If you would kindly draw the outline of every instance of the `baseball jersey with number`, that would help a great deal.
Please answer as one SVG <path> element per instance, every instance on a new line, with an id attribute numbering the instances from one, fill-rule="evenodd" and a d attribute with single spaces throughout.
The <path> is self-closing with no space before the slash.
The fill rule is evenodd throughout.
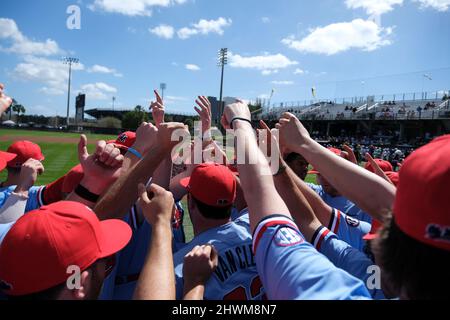
<path id="1" fill-rule="evenodd" d="M 251 248 L 252 242 L 248 215 L 244 215 L 234 221 L 218 227 L 210 229 L 198 235 L 189 243 L 174 255 L 174 260 L 176 280 L 176 293 L 177 299 L 183 299 L 183 264 L 185 255 L 191 251 L 195 246 L 209 244 L 213 245 L 217 251 L 219 261 L 218 266 L 205 287 L 204 300 L 261 300 L 264 296 L 264 290 L 261 285 L 254 258 Z"/>
<path id="2" fill-rule="evenodd" d="M 323 255 L 319 253 L 312 245 L 307 242 L 293 221 L 285 216 L 281 215 L 274 215 L 265 218 L 258 224 L 253 237 L 253 250 L 255 254 L 255 259 L 260 277 L 268 298 L 272 300 L 329 300 L 370 299 L 371 297 L 366 287 L 360 280 L 341 269 L 336 267 Z"/>
<path id="3" fill-rule="evenodd" d="M 342 196 L 334 197 L 325 192 L 322 186 L 310 183 L 307 183 L 309 187 L 313 189 L 322 199 L 326 203 L 333 208 L 335 208 L 348 215 L 361 221 L 364 221 L 370 223 L 373 221 L 370 215 L 363 211 L 361 209 L 348 199 Z"/>
<path id="4" fill-rule="evenodd" d="M 364 221 L 360 221 L 357 219 L 347 215 L 338 210 L 333 207 L 332 211 L 328 229 L 334 232 L 339 238 L 358 250 L 362 252 L 367 242 L 362 238 L 371 231 L 371 224 Z"/>
<path id="5" fill-rule="evenodd" d="M 377 279 L 377 271 L 380 276 L 380 270 L 378 266 L 363 253 L 357 250 L 344 241 L 340 240 L 338 236 L 322 225 L 313 235 L 312 242 L 315 248 L 329 259 L 335 266 L 344 270 L 364 282 L 373 299 L 382 300 L 380 299 L 385 299 L 383 292 L 381 289 L 381 282 L 379 276 Z"/>

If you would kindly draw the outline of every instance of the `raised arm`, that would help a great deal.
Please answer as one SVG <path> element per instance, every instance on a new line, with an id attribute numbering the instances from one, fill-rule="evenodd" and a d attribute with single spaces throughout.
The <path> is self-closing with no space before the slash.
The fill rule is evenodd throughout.
<path id="1" fill-rule="evenodd" d="M 157 138 L 158 143 L 152 151 L 146 154 L 142 160 L 129 170 L 127 174 L 121 176 L 111 187 L 106 194 L 101 197 L 94 209 L 100 219 L 122 218 L 123 216 L 137 200 L 137 187 L 139 183 L 146 184 L 154 172 L 166 155 L 170 153 L 172 148 L 178 143 L 171 141 L 172 133 L 177 130 L 187 131 L 182 123 L 166 123 L 161 125 L 158 131 Z"/>
<path id="2" fill-rule="evenodd" d="M 237 155 L 238 163 L 237 165 L 240 176 L 241 184 L 250 213 L 250 221 L 253 231 L 261 220 L 271 215 L 276 214 L 284 215 L 291 218 L 288 208 L 278 193 L 275 187 L 270 168 L 266 159 L 260 150 L 257 143 L 255 134 L 250 123 L 251 116 L 247 105 L 240 101 L 225 108 L 222 124 L 225 128 L 230 128 L 231 124 L 235 130 Z"/>
<path id="3" fill-rule="evenodd" d="M 346 197 L 352 201 L 362 209 L 370 214 L 377 219 L 383 221 L 387 214 L 391 211 L 395 195 L 395 187 L 380 177 L 328 151 L 310 137 L 309 133 L 295 116 L 289 113 L 285 113 L 277 126 L 280 130 L 280 139 L 291 149 L 298 153 L 302 154 L 305 158 L 310 163 L 327 178 L 328 181 Z"/>
<path id="4" fill-rule="evenodd" d="M 171 221 L 174 209 L 174 200 L 172 194 L 156 184 L 149 185 L 148 191 L 143 184 L 139 184 L 139 193 L 140 197 L 139 204 L 143 210 L 144 215 L 146 219 L 152 227 L 152 236 L 150 242 L 149 250 L 143 267 L 138 280 L 134 294 L 134 300 L 175 300 L 175 276 L 172 251 L 172 232 Z M 154 196 L 150 200 L 150 194 Z"/>

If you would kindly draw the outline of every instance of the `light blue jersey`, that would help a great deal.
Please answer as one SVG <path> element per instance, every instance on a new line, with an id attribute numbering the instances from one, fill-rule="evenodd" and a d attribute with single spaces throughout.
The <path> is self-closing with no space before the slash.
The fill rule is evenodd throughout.
<path id="1" fill-rule="evenodd" d="M 363 253 L 350 246 L 349 244 L 339 239 L 335 234 L 325 227 L 321 226 L 315 233 L 313 237 L 312 242 L 317 250 L 328 258 L 335 266 L 344 270 L 350 274 L 363 281 L 366 285 L 373 299 L 382 300 L 380 299 L 385 299 L 383 292 L 380 287 L 381 283 L 380 279 L 376 279 L 376 272 L 379 272 L 379 267 Z"/>
<path id="2" fill-rule="evenodd" d="M 35 210 L 39 208 L 44 205 L 43 198 L 43 193 L 45 189 L 45 186 L 32 186 L 28 191 L 28 198 L 25 210 L 25 213 Z M 16 186 L 9 186 L 11 187 L 1 188 L 0 191 L 0 207 L 3 206 L 6 201 L 11 194 L 16 188 Z"/>
<path id="3" fill-rule="evenodd" d="M 35 210 L 39 208 L 44 205 L 42 197 L 45 186 L 34 187 L 34 186 L 29 189 L 29 191 L 27 203 L 25 209 L 25 213 Z M 11 194 L 16 188 L 16 186 L 9 186 L 11 187 L 1 188 L 0 191 L 0 208 L 4 205 L 6 201 Z M 0 244 L 1 244 L 8 231 L 11 229 L 15 222 L 4 224 L 0 224 Z"/>
<path id="4" fill-rule="evenodd" d="M 174 260 L 176 280 L 176 293 L 177 299 L 183 299 L 183 264 L 185 255 L 191 251 L 195 246 L 209 244 L 213 245 L 217 251 L 219 256 L 219 263 L 217 268 L 206 285 L 204 297 L 205 300 L 259 300 L 263 299 L 265 293 L 258 275 L 254 258 L 252 251 L 252 239 L 250 231 L 249 220 L 248 215 L 244 215 L 232 222 L 206 231 L 198 235 L 189 243 L 174 255 Z"/>
<path id="5" fill-rule="evenodd" d="M 306 184 L 315 191 L 322 199 L 326 203 L 330 206 L 339 210 L 347 215 L 362 221 L 369 222 L 371 225 L 372 219 L 370 215 L 363 211 L 352 202 L 346 198 L 342 196 L 333 197 L 325 192 L 322 186 L 310 183 Z"/>
<path id="6" fill-rule="evenodd" d="M 116 255 L 116 266 L 110 276 L 104 281 L 104 285 L 101 297 L 102 300 L 131 300 L 141 271 L 147 255 L 152 233 L 150 224 L 145 219 L 141 224 L 139 221 L 137 207 L 133 206 L 129 213 L 124 219 L 131 227 L 133 231 L 132 237 L 127 246 Z M 173 234 L 173 253 L 185 244 L 185 238 L 183 224 L 184 211 L 180 203 L 176 203 L 177 210 L 174 218 L 172 222 Z"/>
<path id="7" fill-rule="evenodd" d="M 260 222 L 254 233 L 253 242 L 253 249 L 258 270 L 263 285 L 270 300 L 337 300 L 360 299 L 370 299 L 370 295 L 365 286 L 361 281 L 343 270 L 336 267 L 324 256 L 318 252 L 313 246 L 306 241 L 293 221 L 282 215 L 275 215 L 266 218 Z"/>
<path id="8" fill-rule="evenodd" d="M 330 230 L 338 236 L 338 238 L 344 241 L 348 244 L 362 252 L 367 242 L 362 238 L 371 231 L 371 224 L 357 219 L 349 216 L 334 208 L 333 207 L 328 228 Z"/>
<path id="9" fill-rule="evenodd" d="M 231 211 L 231 220 L 233 221 L 245 215 L 248 215 L 248 208 L 244 208 L 243 210 L 239 211 L 234 207 L 233 207 Z"/>

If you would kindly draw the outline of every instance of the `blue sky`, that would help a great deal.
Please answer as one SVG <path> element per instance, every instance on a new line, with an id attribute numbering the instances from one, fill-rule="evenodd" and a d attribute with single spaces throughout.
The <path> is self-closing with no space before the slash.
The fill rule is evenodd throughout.
<path id="1" fill-rule="evenodd" d="M 360 95 L 413 92 L 450 90 L 450 0 L 319 0 L 315 1 L 289 0 L 268 1 L 264 0 L 127 0 L 58 0 L 4 0 L 0 16 L 0 81 L 6 84 L 8 93 L 26 106 L 29 114 L 66 115 L 67 69 L 60 61 L 63 56 L 70 55 L 79 58 L 81 63 L 74 72 L 72 88 L 74 93 L 83 92 L 87 94 L 87 108 L 110 107 L 112 96 L 117 97 L 116 108 L 131 108 L 138 104 L 147 106 L 152 96 L 152 88 L 158 88 L 161 82 L 167 83 L 166 102 L 169 112 L 192 112 L 194 97 L 199 94 L 218 96 L 220 69 L 216 66 L 217 52 L 222 46 L 230 49 L 230 63 L 226 70 L 224 94 L 248 99 L 267 98 L 274 88 L 273 102 L 311 100 L 311 86 L 316 88 L 318 98 L 330 99 Z M 69 30 L 65 24 L 69 16 L 66 12 L 69 5 L 77 5 L 81 11 L 81 30 Z M 433 80 L 422 77 L 425 71 Z"/>

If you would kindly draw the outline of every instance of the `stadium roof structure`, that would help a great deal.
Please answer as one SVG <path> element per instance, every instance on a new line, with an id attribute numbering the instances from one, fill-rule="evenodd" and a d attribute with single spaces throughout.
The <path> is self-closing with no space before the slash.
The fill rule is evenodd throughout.
<path id="1" fill-rule="evenodd" d="M 85 113 L 92 117 L 96 119 L 100 119 L 106 117 L 113 117 L 122 120 L 125 113 L 133 111 L 131 110 L 120 110 L 104 109 L 94 108 L 96 109 L 85 110 Z"/>

